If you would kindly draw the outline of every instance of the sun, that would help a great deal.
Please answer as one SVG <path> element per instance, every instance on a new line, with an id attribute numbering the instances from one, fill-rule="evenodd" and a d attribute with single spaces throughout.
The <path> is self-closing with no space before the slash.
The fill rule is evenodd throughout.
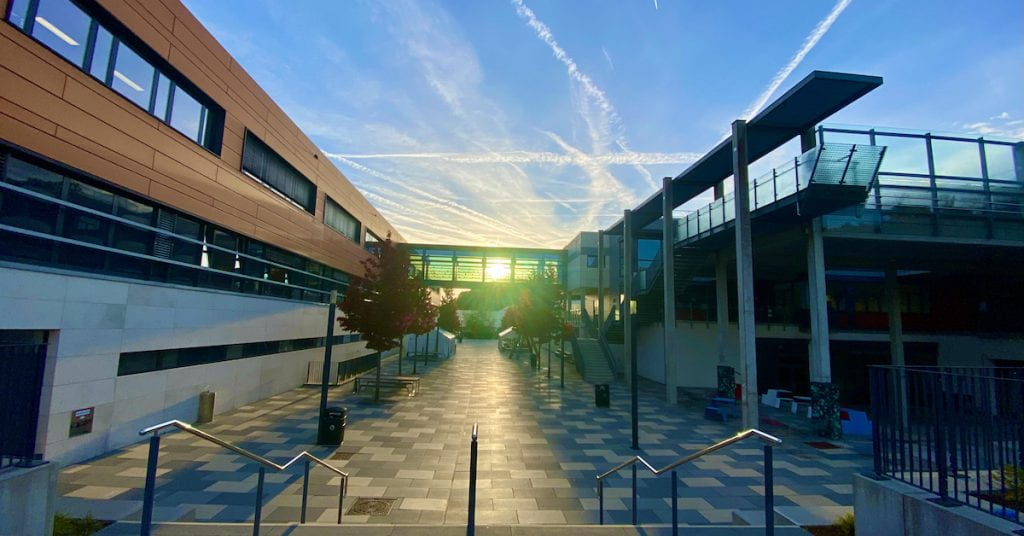
<path id="1" fill-rule="evenodd" d="M 510 279 L 511 273 L 510 266 L 507 264 L 488 264 L 486 268 L 486 281 L 504 281 Z"/>

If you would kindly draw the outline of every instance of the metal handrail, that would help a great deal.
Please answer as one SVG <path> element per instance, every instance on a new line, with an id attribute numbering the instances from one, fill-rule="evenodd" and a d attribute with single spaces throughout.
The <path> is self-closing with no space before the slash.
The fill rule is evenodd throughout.
<path id="1" fill-rule="evenodd" d="M 258 536 L 260 531 L 265 471 L 269 468 L 279 472 L 285 470 L 300 460 L 305 460 L 301 514 L 300 523 L 306 523 L 307 498 L 310 462 L 315 463 L 340 476 L 338 503 L 338 524 L 342 523 L 343 509 L 343 500 L 347 493 L 349 475 L 306 451 L 300 453 L 284 464 L 279 464 L 178 420 L 172 420 L 145 428 L 139 431 L 139 435 L 151 434 L 148 457 L 140 532 L 141 536 L 148 536 L 151 532 L 153 508 L 156 483 L 156 474 L 160 443 L 160 431 L 170 428 L 175 428 L 191 434 L 234 452 L 259 464 L 255 509 L 253 521 L 253 535 Z"/>
<path id="2" fill-rule="evenodd" d="M 599 523 L 604 525 L 604 479 L 627 467 L 632 468 L 632 525 L 638 525 L 637 492 L 637 464 L 641 465 L 657 476 L 671 471 L 672 535 L 678 534 L 678 481 L 676 468 L 682 465 L 735 443 L 754 437 L 765 442 L 764 450 L 765 522 L 765 534 L 770 536 L 774 534 L 773 456 L 771 447 L 782 443 L 781 439 L 755 429 L 749 429 L 692 454 L 680 458 L 661 469 L 656 469 L 640 456 L 635 456 L 597 476 L 597 489 L 599 508 Z"/>
<path id="3" fill-rule="evenodd" d="M 636 456 L 597 476 L 598 482 L 619 471 L 636 463 L 640 463 L 655 475 L 660 475 L 682 465 L 733 444 L 751 437 L 756 437 L 770 444 L 777 445 L 782 443 L 781 439 L 755 429 L 748 429 L 730 438 L 705 448 L 697 452 L 681 458 L 660 469 L 656 469 L 640 456 Z"/>
<path id="4" fill-rule="evenodd" d="M 245 449 L 216 437 L 179 420 L 172 420 L 140 430 L 139 435 L 157 432 L 171 427 L 187 432 L 225 448 L 267 467 L 279 471 L 283 471 L 301 459 L 305 458 L 343 477 L 347 488 L 347 479 L 349 475 L 311 454 L 307 451 L 303 451 L 284 464 L 280 465 L 268 459 L 253 453 Z"/>

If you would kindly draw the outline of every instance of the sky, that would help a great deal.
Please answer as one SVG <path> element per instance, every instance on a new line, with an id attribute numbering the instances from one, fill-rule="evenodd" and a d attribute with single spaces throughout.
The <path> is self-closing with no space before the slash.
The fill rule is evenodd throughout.
<path id="1" fill-rule="evenodd" d="M 677 175 L 726 136 L 733 120 L 751 117 L 815 69 L 883 76 L 883 86 L 833 116 L 828 123 L 895 127 L 1024 139 L 1024 1 L 878 0 L 675 1 L 671 0 L 386 0 L 184 0 L 189 9 L 382 214 L 410 241 L 422 243 L 561 248 L 580 231 L 605 228 L 659 189 L 662 177 Z M 709 202 L 704 195 L 677 209 L 677 216 Z"/>

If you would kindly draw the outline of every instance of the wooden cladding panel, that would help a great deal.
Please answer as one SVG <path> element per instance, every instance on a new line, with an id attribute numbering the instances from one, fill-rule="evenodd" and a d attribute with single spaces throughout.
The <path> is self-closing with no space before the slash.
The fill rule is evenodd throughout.
<path id="1" fill-rule="evenodd" d="M 0 25 L 0 114 L 0 138 L 52 158 L 209 221 L 356 274 L 361 273 L 360 261 L 367 255 L 360 246 L 322 224 L 324 193 L 337 201 L 376 234 L 400 236 L 178 1 L 101 0 L 101 4 L 226 110 L 222 153 L 219 157 L 197 145 L 6 23 Z M 316 216 L 292 205 L 239 170 L 246 128 L 262 139 L 319 187 Z"/>

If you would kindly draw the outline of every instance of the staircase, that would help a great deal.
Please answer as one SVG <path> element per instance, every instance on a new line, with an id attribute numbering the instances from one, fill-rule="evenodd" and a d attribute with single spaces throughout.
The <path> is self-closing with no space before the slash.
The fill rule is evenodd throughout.
<path id="1" fill-rule="evenodd" d="M 615 375 L 610 367 L 597 339 L 589 338 L 578 338 L 574 349 L 578 349 L 577 363 L 581 369 L 581 373 L 586 381 L 593 384 L 609 384 L 615 382 Z"/>

